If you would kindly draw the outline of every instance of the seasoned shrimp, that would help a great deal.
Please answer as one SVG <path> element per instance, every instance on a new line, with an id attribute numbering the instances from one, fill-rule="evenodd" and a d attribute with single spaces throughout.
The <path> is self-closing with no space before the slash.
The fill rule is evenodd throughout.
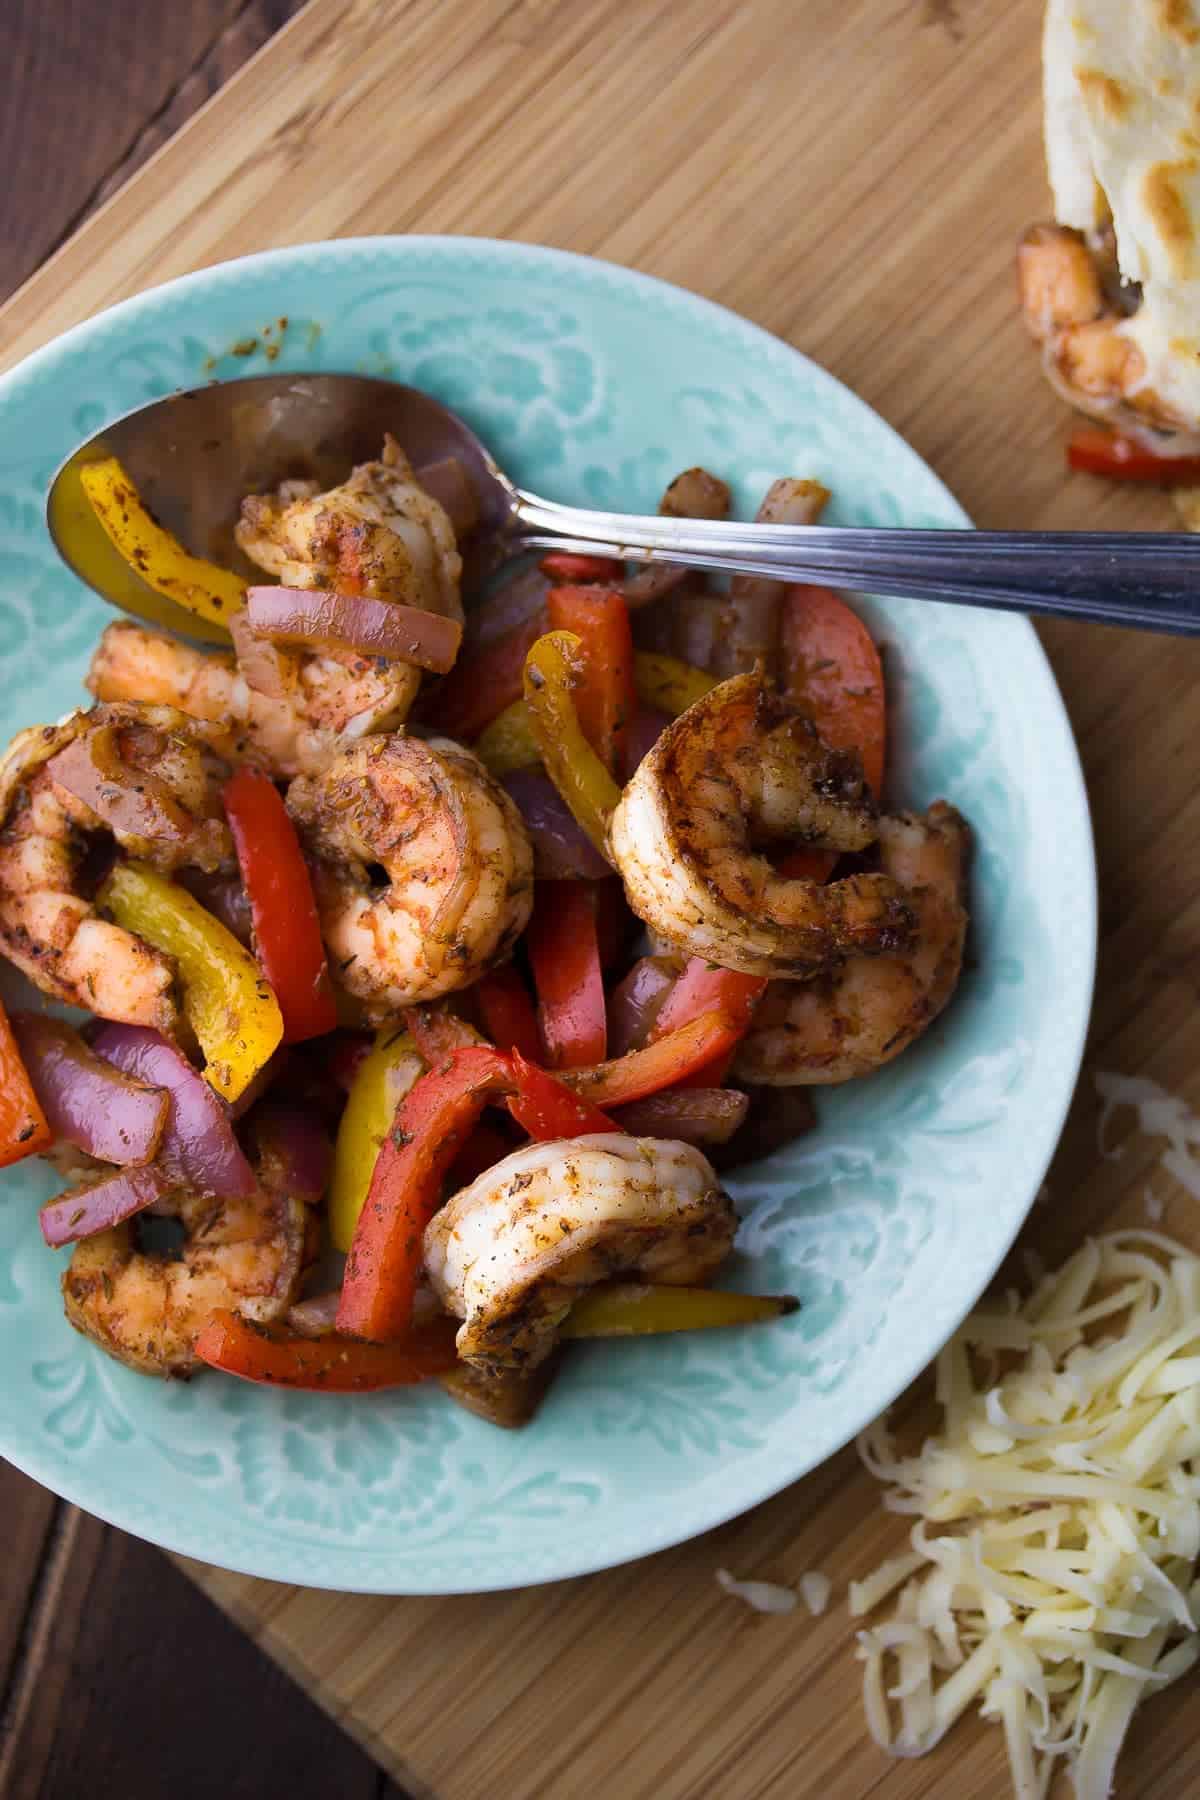
<path id="1" fill-rule="evenodd" d="M 288 806 L 315 857 L 314 886 L 334 977 L 379 1017 L 469 985 L 510 950 L 529 920 L 532 903 L 532 849 L 515 804 L 474 755 L 451 741 L 389 734 L 365 739 L 343 752 L 321 778 L 298 778 L 288 790 Z"/>
<path id="2" fill-rule="evenodd" d="M 171 1209 L 183 1224 L 187 1239 L 178 1258 L 138 1248 L 136 1222 L 120 1225 L 79 1242 L 61 1281 L 66 1313 L 72 1325 L 117 1360 L 147 1375 L 184 1376 L 202 1366 L 195 1354 L 195 1341 L 215 1311 L 228 1308 L 251 1320 L 267 1323 L 282 1316 L 297 1296 L 308 1255 L 310 1220 L 305 1204 L 286 1192 L 261 1186 L 249 1199 L 225 1199 L 186 1192 Z"/>
<path id="3" fill-rule="evenodd" d="M 462 560 L 445 510 L 419 483 L 395 438 L 388 436 L 379 463 L 362 463 L 340 487 L 319 494 L 313 482 L 285 482 L 274 495 L 252 495 L 244 502 L 235 536 L 248 557 L 287 587 L 329 587 L 345 594 L 366 594 L 462 621 Z M 280 706 L 293 712 L 297 737 L 293 751 L 274 761 L 281 774 L 311 772 L 331 760 L 339 740 L 403 726 L 421 685 L 421 669 L 328 647 L 320 652 L 273 652 L 272 679 L 262 682 L 260 655 L 238 659 L 250 691 L 245 717 L 260 730 L 281 724 Z"/>
<path id="4" fill-rule="evenodd" d="M 671 1140 L 599 1134 L 567 1140 L 532 1143 L 508 1156 L 450 1199 L 425 1230 L 424 1251 L 427 1273 L 446 1310 L 465 1321 L 457 1336 L 459 1355 L 470 1364 L 490 1370 L 533 1368 L 552 1351 L 559 1325 L 582 1290 L 598 1282 L 632 1274 L 670 1285 L 703 1284 L 729 1255 L 737 1223 L 734 1208 L 707 1159 L 694 1147 Z"/>
<path id="5" fill-rule="evenodd" d="M 461 561 L 450 520 L 440 503 L 418 484 L 405 454 L 389 434 L 381 459 L 356 466 L 346 483 L 320 494 L 309 484 L 288 483 L 274 496 L 252 496 L 244 502 L 236 536 L 240 547 L 256 563 L 286 586 L 330 588 L 392 601 L 462 620 L 460 593 Z"/>
<path id="6" fill-rule="evenodd" d="M 175 638 L 124 620 L 108 625 L 92 658 L 85 684 L 99 700 L 163 702 L 197 719 L 231 728 L 240 740 L 241 752 L 283 778 L 321 772 L 335 756 L 343 738 L 391 728 L 403 721 L 416 690 L 417 670 L 347 653 L 294 653 L 259 645 L 243 667 L 230 652 L 202 652 Z M 264 661 L 274 672 L 271 693 L 258 687 Z"/>
<path id="7" fill-rule="evenodd" d="M 61 725 L 24 731 L 13 740 L 0 767 L 0 948 L 44 993 L 107 1018 L 170 1030 L 176 1019 L 174 963 L 128 931 L 97 916 L 83 884 L 88 853 L 106 832 L 124 849 L 169 871 L 185 864 L 213 872 L 233 857 L 227 826 L 219 816 L 220 778 L 227 772 L 190 721 L 165 708 L 99 707 L 73 715 Z"/>
<path id="8" fill-rule="evenodd" d="M 382 459 L 358 466 L 344 484 L 322 493 L 307 483 L 288 483 L 273 496 L 252 496 L 245 501 L 236 534 L 239 545 L 250 558 L 287 587 L 331 589 L 396 602 L 463 621 L 459 586 L 462 566 L 453 528 L 442 506 L 416 482 L 409 462 L 394 439 L 387 437 Z M 409 665 L 329 650 L 319 656 L 302 653 L 287 659 L 302 672 L 304 716 L 319 727 L 352 736 L 394 728 L 404 721 L 420 686 L 421 671 Z"/>
<path id="9" fill-rule="evenodd" d="M 1138 341 L 1138 328 L 1115 283 L 1105 283 L 1102 260 L 1081 233 L 1052 223 L 1030 227 L 1019 243 L 1017 261 L 1019 295 L 1026 327 L 1041 348 L 1047 374 L 1058 392 L 1076 408 L 1113 424 L 1172 432 L 1192 428 L 1148 383 L 1146 358 Z M 1123 291 L 1136 299 L 1136 288 Z"/>
<path id="10" fill-rule="evenodd" d="M 735 1075 L 746 1082 L 775 1086 L 839 1084 L 868 1073 L 899 1055 L 931 1024 L 951 998 L 960 976 L 968 916 L 965 903 L 965 881 L 971 831 L 959 812 L 939 801 L 923 815 L 909 813 L 882 818 L 879 829 L 882 868 L 903 887 L 916 920 L 915 940 L 909 952 L 876 957 L 850 957 L 835 971 L 808 983 L 776 982 L 769 985 L 736 1057 Z"/>
<path id="11" fill-rule="evenodd" d="M 754 848 L 755 843 L 801 839 L 844 851 L 864 849 L 876 836 L 875 813 L 857 756 L 824 747 L 811 725 L 778 698 L 759 675 L 745 674 L 720 684 L 667 727 L 626 788 L 610 824 L 610 846 L 632 908 L 661 938 L 723 966 L 750 974 L 805 977 L 850 951 L 875 955 L 905 946 L 913 921 L 898 884 L 889 876 L 861 873 L 826 885 L 780 876 Z"/>

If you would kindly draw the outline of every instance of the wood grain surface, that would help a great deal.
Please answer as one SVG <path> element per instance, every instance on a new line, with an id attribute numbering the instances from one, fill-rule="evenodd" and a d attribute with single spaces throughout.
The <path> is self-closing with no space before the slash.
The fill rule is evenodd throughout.
<path id="1" fill-rule="evenodd" d="M 265 245 L 360 232 L 427 230 L 508 236 L 594 252 L 682 283 L 744 313 L 815 356 L 877 407 L 941 472 L 982 526 L 1169 526 L 1172 512 L 1162 495 L 1113 490 L 1063 472 L 1064 412 L 1044 386 L 1015 316 L 1010 255 L 1018 230 L 1046 209 L 1039 117 L 1040 0 L 639 0 L 316 0 L 0 313 L 0 355 L 9 362 L 74 321 L 155 280 Z M 754 1513 L 688 1546 L 587 1580 L 519 1593 L 437 1600 L 366 1599 L 281 1587 L 186 1564 L 190 1574 L 418 1795 L 444 1800 L 816 1800 L 1002 1800 L 1008 1790 L 999 1735 L 972 1722 L 923 1763 L 890 1763 L 870 1744 L 861 1721 L 845 1588 L 903 1536 L 849 1450 Z M 1156 1150 L 1119 1121 L 1120 1160 L 1098 1158 L 1093 1068 L 1149 1073 L 1200 1104 L 1196 648 L 1097 628 L 1051 626 L 1043 634 L 1082 746 L 1097 827 L 1104 939 L 1087 1071 L 1026 1243 L 1055 1260 L 1103 1224 L 1144 1221 L 1147 1184 L 1165 1203 L 1163 1227 L 1200 1248 L 1197 1207 L 1154 1166 Z M 1151 1701 L 1136 1724 L 1120 1778 L 1124 1800 L 1184 1800 L 1200 1791 L 1200 1747 L 1190 1683 Z M 717 1565 L 787 1582 L 816 1567 L 833 1577 L 835 1602 L 825 1617 L 756 1618 L 715 1588 Z"/>
<path id="2" fill-rule="evenodd" d="M 386 1775 L 154 1548 L 81 1514 L 0 1461 L 0 1794 L 7 1800 L 156 1799 L 199 1800 L 217 1791 L 233 1800 L 257 1800 L 283 1781 L 291 1800 L 322 1800 L 333 1788 L 347 1800 L 403 1800 Z M 0 82 L 0 145 L 7 179 L 0 188 L 0 297 L 4 297 L 104 194 L 117 186 L 297 9 L 298 0 L 194 0 L 174 17 L 155 0 L 124 0 L 116 12 L 94 0 L 10 0 L 4 11 L 7 64 Z M 232 1710 L 255 1720 L 253 1734 L 210 1731 L 210 1722 Z M 180 1679 L 181 1654 L 193 1673 Z"/>

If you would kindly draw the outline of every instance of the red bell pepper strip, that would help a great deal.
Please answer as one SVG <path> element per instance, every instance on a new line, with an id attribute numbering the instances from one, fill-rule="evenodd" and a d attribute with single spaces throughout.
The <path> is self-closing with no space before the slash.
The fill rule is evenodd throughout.
<path id="1" fill-rule="evenodd" d="M 669 992 L 649 1032 L 648 1043 L 653 1044 L 702 1014 L 716 1010 L 724 1013 L 731 1022 L 741 1020 L 743 1033 L 748 1028 L 755 1008 L 767 986 L 767 979 L 720 968 L 701 958 L 692 957 Z M 723 1052 L 710 1063 L 697 1068 L 675 1085 L 701 1087 L 721 1087 L 732 1059 L 732 1048 Z"/>
<path id="2" fill-rule="evenodd" d="M 480 649 L 461 654 L 450 674 L 433 690 L 423 712 L 427 722 L 461 743 L 472 743 L 499 713 L 523 697 L 526 656 L 545 629 L 544 614 L 540 613 Z"/>
<path id="3" fill-rule="evenodd" d="M 480 1014 L 486 1034 L 500 1051 L 518 1050 L 533 1062 L 541 1058 L 542 1048 L 535 1009 L 524 980 L 516 968 L 509 964 L 492 970 L 481 979 L 476 990 Z"/>
<path id="4" fill-rule="evenodd" d="M 399 1343 L 370 1343 L 329 1333 L 318 1337 L 297 1334 L 244 1319 L 231 1311 L 221 1309 L 213 1315 L 196 1340 L 196 1354 L 208 1365 L 250 1382 L 324 1392 L 359 1393 L 411 1385 L 452 1370 L 456 1363 L 455 1341 L 457 1321 L 437 1319 Z"/>
<path id="5" fill-rule="evenodd" d="M 1184 485 L 1200 483 L 1200 458 L 1194 455 L 1176 457 L 1162 456 L 1133 437 L 1096 427 L 1079 427 L 1073 434 L 1067 446 L 1067 461 L 1073 470 L 1129 482 L 1165 485 Z"/>
<path id="6" fill-rule="evenodd" d="M 561 551 L 549 553 L 540 560 L 539 569 L 551 581 L 564 584 L 598 584 L 612 587 L 624 579 L 624 565 L 619 559 L 596 555 Z"/>
<path id="7" fill-rule="evenodd" d="M 526 938 L 538 999 L 538 1016 L 546 1060 L 554 1068 L 570 1068 L 601 1061 L 605 1055 L 607 1023 L 596 923 L 595 902 L 589 883 L 554 881 L 537 884 L 534 913 Z"/>
<path id="8" fill-rule="evenodd" d="M 862 757 L 865 778 L 877 802 L 882 794 L 886 743 L 886 707 L 882 667 L 878 651 L 863 621 L 844 600 L 826 587 L 798 586 L 789 589 L 782 611 L 781 641 L 784 691 L 810 718 L 823 741 L 834 749 L 856 749 Z M 837 852 L 800 846 L 778 861 L 778 872 L 790 878 L 825 882 L 837 861 Z"/>
<path id="9" fill-rule="evenodd" d="M 284 1024 L 283 1041 L 293 1043 L 328 1033 L 337 1027 L 337 1014 L 311 882 L 294 826 L 275 784 L 264 773 L 243 765 L 226 784 L 223 799 L 251 911 L 258 961 L 278 1000 Z"/>
<path id="10" fill-rule="evenodd" d="M 337 1317 L 337 1330 L 349 1336 L 385 1343 L 405 1336 L 410 1330 L 425 1228 L 440 1204 L 443 1180 L 465 1144 L 491 1094 L 511 1086 L 510 1062 L 490 1047 L 475 1045 L 457 1050 L 418 1080 L 399 1104 L 391 1128 L 382 1145 L 351 1244 Z"/>
<path id="11" fill-rule="evenodd" d="M 0 1004 L 0 1166 L 8 1166 L 47 1148 L 52 1140 L 52 1134 L 23 1063 L 6 1013 Z"/>
<path id="12" fill-rule="evenodd" d="M 560 1079 L 580 1096 L 605 1109 L 678 1085 L 689 1075 L 712 1064 L 720 1055 L 732 1052 L 745 1030 L 744 1018 L 733 1019 L 718 1009 L 701 1015 L 655 1043 L 616 1059 L 589 1067 L 564 1070 Z"/>
<path id="13" fill-rule="evenodd" d="M 544 1141 L 602 1132 L 615 1132 L 621 1128 L 590 1101 L 573 1092 L 564 1082 L 525 1058 L 519 1050 L 514 1050 L 512 1057 L 513 1075 L 517 1091 L 507 1102 L 512 1116 L 534 1140 Z"/>
<path id="14" fill-rule="evenodd" d="M 634 681 L 634 654 L 629 612 L 623 595 L 614 589 L 574 585 L 551 588 L 546 598 L 550 629 L 574 633 L 582 644 L 580 680 L 573 696 L 583 734 L 612 774 L 624 778 L 629 730 L 638 703 Z"/>

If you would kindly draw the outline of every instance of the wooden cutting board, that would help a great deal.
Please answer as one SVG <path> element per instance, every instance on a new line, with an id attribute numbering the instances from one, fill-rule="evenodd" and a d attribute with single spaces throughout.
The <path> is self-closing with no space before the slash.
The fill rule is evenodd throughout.
<path id="1" fill-rule="evenodd" d="M 1064 413 L 1045 388 L 1014 313 L 1011 262 L 1016 233 L 1046 209 L 1039 120 L 1038 0 L 425 0 L 316 0 L 0 311 L 0 360 L 8 364 L 99 307 L 183 271 L 270 245 L 352 233 L 430 231 L 514 237 L 595 253 L 676 281 L 744 313 L 825 363 L 904 433 L 985 526 L 1168 526 L 1173 514 L 1162 495 L 1110 489 L 1063 471 Z M 925 1763 L 887 1763 L 862 1728 L 845 1587 L 902 1538 L 849 1451 L 749 1516 L 685 1547 L 601 1576 L 521 1593 L 433 1600 L 368 1599 L 286 1588 L 185 1563 L 189 1573 L 418 1795 L 444 1800 L 726 1800 L 1001 1799 L 1008 1791 L 998 1733 L 970 1723 Z M 1099 845 L 1104 936 L 1088 1066 L 1148 1073 L 1200 1104 L 1200 806 L 1195 775 L 1200 648 L 1098 629 L 1051 626 L 1044 633 L 1087 763 Z M 1094 1086 L 1087 1073 L 1026 1242 L 1054 1260 L 1107 1222 L 1144 1222 L 1147 1184 L 1166 1204 L 1163 1227 L 1200 1247 L 1200 1212 L 1155 1166 L 1156 1147 L 1131 1134 L 1119 1162 L 1097 1157 Z M 1186 1683 L 1149 1704 L 1132 1736 L 1120 1790 L 1130 1800 L 1181 1800 L 1200 1791 L 1200 1744 Z M 716 1590 L 716 1566 L 786 1582 L 819 1568 L 834 1580 L 834 1605 L 824 1617 L 757 1618 Z"/>

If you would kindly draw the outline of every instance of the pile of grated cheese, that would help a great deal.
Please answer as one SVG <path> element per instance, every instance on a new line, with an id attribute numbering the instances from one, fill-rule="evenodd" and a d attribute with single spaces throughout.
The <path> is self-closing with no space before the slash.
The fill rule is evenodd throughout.
<path id="1" fill-rule="evenodd" d="M 937 1358 L 935 1387 L 943 1426 L 915 1455 L 899 1455 L 884 1420 L 859 1439 L 863 1461 L 887 1487 L 883 1502 L 891 1511 L 915 1515 L 910 1550 L 850 1589 L 851 1613 L 862 1616 L 897 1594 L 892 1617 L 859 1633 L 867 1723 L 880 1746 L 909 1757 L 930 1750 L 971 1704 L 1003 1726 L 1017 1800 L 1042 1800 L 1062 1758 L 1070 1768 L 1078 1800 L 1106 1800 L 1133 1710 L 1200 1660 L 1200 1285 L 1200 1258 L 1157 1232 L 1130 1229 L 1090 1241 L 1059 1270 L 1040 1279 L 1030 1298 L 976 1311 Z"/>

